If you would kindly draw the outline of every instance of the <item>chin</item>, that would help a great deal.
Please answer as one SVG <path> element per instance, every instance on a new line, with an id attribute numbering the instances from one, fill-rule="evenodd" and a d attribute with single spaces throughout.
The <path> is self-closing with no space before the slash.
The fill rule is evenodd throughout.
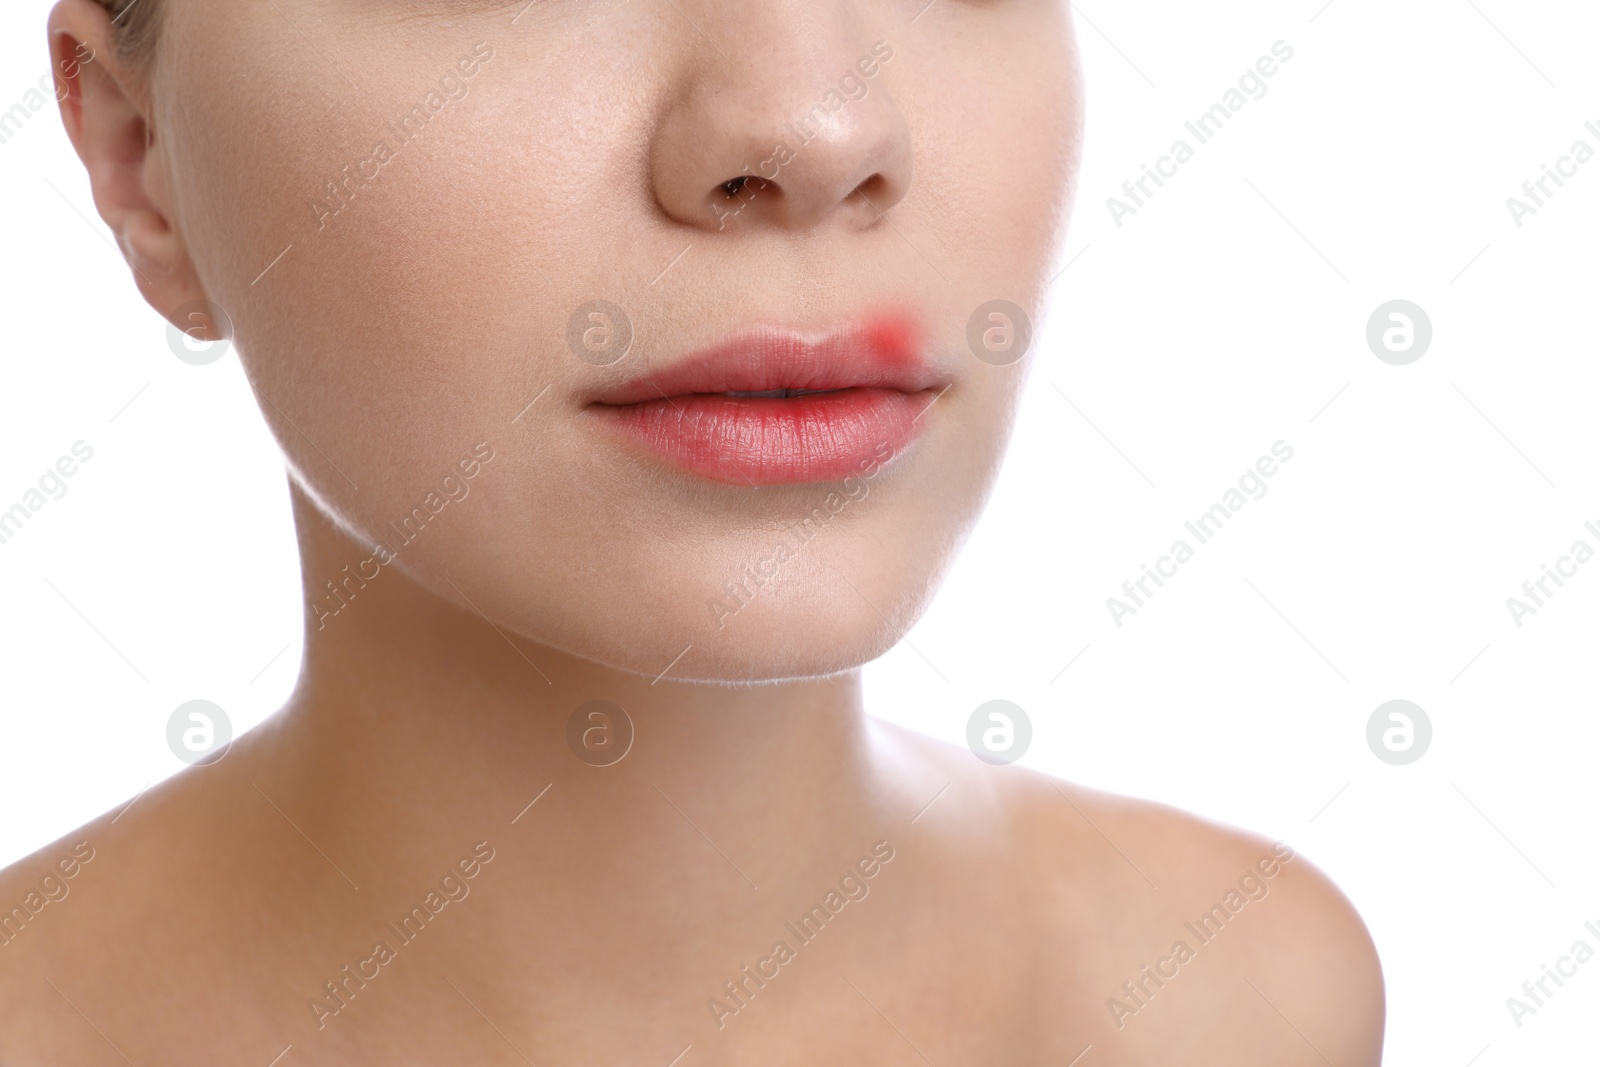
<path id="1" fill-rule="evenodd" d="M 746 635 L 723 641 L 721 647 L 709 646 L 702 660 L 690 665 L 688 655 L 673 673 L 680 681 L 732 685 L 774 684 L 793 680 L 823 678 L 853 671 L 888 652 L 897 642 L 899 634 L 867 608 L 851 617 L 800 618 L 778 617 L 761 621 L 751 620 Z"/>
<path id="2" fill-rule="evenodd" d="M 620 604 L 603 619 L 590 615 L 577 633 L 531 638 L 568 654 L 651 680 L 729 685 L 756 685 L 828 677 L 854 670 L 890 651 L 923 610 L 932 591 L 931 575 L 905 584 L 887 573 L 845 581 L 836 573 L 824 582 L 811 575 L 782 584 L 770 583 L 734 610 L 730 599 L 719 617 L 708 605 L 704 588 L 697 587 L 694 595 L 653 604 L 643 597 Z"/>

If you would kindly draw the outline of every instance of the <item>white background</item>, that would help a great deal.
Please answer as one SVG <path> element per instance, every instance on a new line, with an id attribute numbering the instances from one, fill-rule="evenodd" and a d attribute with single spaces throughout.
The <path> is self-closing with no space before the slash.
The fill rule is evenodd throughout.
<path id="1" fill-rule="evenodd" d="M 1600 921 L 1593 779 L 1600 743 L 1595 707 L 1600 559 L 1588 565 L 1518 629 L 1505 600 L 1599 524 L 1595 258 L 1600 160 L 1593 161 L 1518 229 L 1505 201 L 1582 138 L 1600 151 L 1596 9 L 1576 2 L 1323 0 L 1219 5 L 1095 0 L 1078 9 L 1089 97 L 1088 143 L 1067 268 L 1056 283 L 1015 445 L 990 509 L 932 611 L 867 677 L 876 712 L 959 744 L 976 705 L 1003 696 L 1028 710 L 1036 733 L 1026 764 L 1093 786 L 1152 798 L 1288 840 L 1334 876 L 1371 925 L 1389 982 L 1389 1062 L 1541 1064 L 1592 1059 L 1600 996 L 1598 959 L 1517 1029 L 1504 1002 Z M 80 438 L 95 456 L 0 555 L 0 865 L 13 861 L 180 769 L 163 739 L 171 709 L 198 696 L 218 702 L 242 730 L 272 713 L 298 670 L 301 611 L 283 471 L 233 356 L 201 369 L 179 363 L 110 244 L 51 105 L 0 147 L 4 388 L 0 390 L 0 508 L 9 507 Z M 1105 605 L 1279 439 L 1295 457 L 1120 630 Z M 1161 154 L 1278 39 L 1295 49 L 1267 87 L 1120 229 L 1105 201 Z M 43 0 L 11 0 L 0 16 L 0 111 L 20 101 L 47 70 Z M 1369 714 L 1393 697 L 1421 704 L 1435 728 L 1431 750 L 1409 767 L 1379 762 L 1364 739 Z M 1396 297 L 1422 305 L 1435 330 L 1430 351 L 1409 367 L 1380 363 L 1364 341 L 1368 315 Z"/>

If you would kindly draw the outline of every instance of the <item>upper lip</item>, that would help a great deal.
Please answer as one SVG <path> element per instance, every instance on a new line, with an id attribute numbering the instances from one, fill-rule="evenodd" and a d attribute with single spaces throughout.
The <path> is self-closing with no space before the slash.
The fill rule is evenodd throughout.
<path id="1" fill-rule="evenodd" d="M 742 330 L 709 347 L 682 356 L 598 395 L 594 402 L 605 405 L 625 405 L 691 394 L 757 393 L 778 390 L 827 391 L 854 388 L 879 388 L 914 393 L 939 386 L 943 381 L 918 346 L 906 339 L 910 331 L 853 324 L 824 335 L 805 334 L 788 328 L 764 326 Z"/>

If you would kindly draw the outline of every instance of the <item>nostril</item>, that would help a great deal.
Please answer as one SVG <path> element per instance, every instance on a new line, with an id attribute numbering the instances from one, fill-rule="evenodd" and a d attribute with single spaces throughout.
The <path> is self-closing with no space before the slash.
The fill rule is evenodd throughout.
<path id="1" fill-rule="evenodd" d="M 741 192 L 748 188 L 754 191 L 761 191 L 768 187 L 769 183 L 758 176 L 745 174 L 721 183 L 720 188 L 726 199 L 732 199 L 738 197 Z"/>
<path id="2" fill-rule="evenodd" d="M 892 192 L 888 180 L 884 178 L 882 174 L 875 173 L 863 181 L 853 190 L 852 195 L 857 195 L 876 209 L 879 201 L 888 198 Z"/>

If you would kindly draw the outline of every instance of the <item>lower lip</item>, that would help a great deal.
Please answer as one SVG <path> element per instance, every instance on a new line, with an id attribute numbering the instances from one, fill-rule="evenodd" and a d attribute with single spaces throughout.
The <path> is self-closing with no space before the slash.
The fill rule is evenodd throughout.
<path id="1" fill-rule="evenodd" d="M 772 485 L 835 481 L 872 471 L 910 444 L 919 431 L 918 420 L 931 401 L 927 395 L 880 388 L 854 388 L 791 398 L 736 397 L 718 394 L 697 394 L 619 406 L 594 406 L 594 411 L 648 451 L 698 476 L 735 485 Z"/>

